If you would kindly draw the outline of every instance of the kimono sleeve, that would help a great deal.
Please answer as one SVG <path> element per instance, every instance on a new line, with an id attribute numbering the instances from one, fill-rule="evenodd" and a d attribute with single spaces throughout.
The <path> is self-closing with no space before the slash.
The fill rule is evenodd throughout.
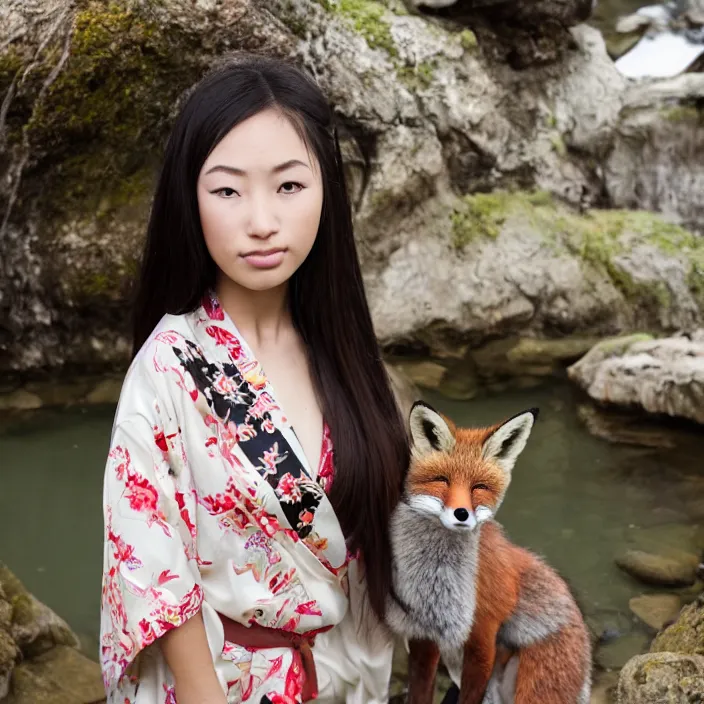
<path id="1" fill-rule="evenodd" d="M 200 576 L 193 548 L 184 538 L 184 515 L 189 529 L 194 527 L 188 515 L 195 515 L 195 507 L 186 505 L 183 494 L 177 494 L 166 456 L 155 441 L 154 433 L 146 417 L 122 422 L 114 429 L 104 477 L 104 506 L 105 534 L 101 613 L 101 647 L 100 658 L 106 692 L 113 692 L 140 652 L 169 630 L 179 626 L 199 611 L 203 598 Z"/>

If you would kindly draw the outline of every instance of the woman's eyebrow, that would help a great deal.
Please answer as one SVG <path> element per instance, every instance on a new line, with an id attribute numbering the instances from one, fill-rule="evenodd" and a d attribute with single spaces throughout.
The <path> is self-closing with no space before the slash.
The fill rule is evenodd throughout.
<path id="1" fill-rule="evenodd" d="M 244 170 L 236 167 L 223 165 L 217 165 L 207 170 L 206 175 L 218 171 L 229 173 L 235 175 L 244 176 L 248 173 Z M 303 166 L 306 168 L 310 168 L 308 165 L 301 161 L 296 159 L 291 159 L 276 166 L 271 169 L 271 173 L 275 174 L 298 165 Z"/>

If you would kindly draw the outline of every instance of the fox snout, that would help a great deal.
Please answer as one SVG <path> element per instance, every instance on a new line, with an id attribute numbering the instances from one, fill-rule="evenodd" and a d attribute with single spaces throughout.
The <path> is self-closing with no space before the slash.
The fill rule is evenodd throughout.
<path id="1" fill-rule="evenodd" d="M 449 507 L 444 507 L 442 512 L 439 517 L 443 525 L 450 530 L 473 530 L 481 523 L 492 517 L 492 513 L 491 509 L 485 506 L 479 506 L 475 509 L 462 507 L 457 508 Z"/>
<path id="2" fill-rule="evenodd" d="M 445 504 L 440 498 L 429 495 L 414 495 L 407 498 L 408 505 L 417 512 L 429 516 L 437 517 L 446 529 L 460 531 L 474 530 L 478 525 L 492 517 L 492 510 L 485 506 L 479 506 L 474 510 L 471 505 L 458 507 Z"/>

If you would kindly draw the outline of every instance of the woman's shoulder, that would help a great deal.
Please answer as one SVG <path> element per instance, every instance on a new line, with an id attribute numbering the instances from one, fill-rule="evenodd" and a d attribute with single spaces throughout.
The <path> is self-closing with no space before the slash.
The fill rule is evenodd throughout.
<path id="1" fill-rule="evenodd" d="M 166 403 L 183 390 L 184 372 L 179 355 L 191 344 L 195 344 L 193 332 L 192 314 L 187 313 L 176 315 L 167 314 L 163 317 L 133 358 L 123 380 L 117 412 L 117 420 L 136 415 L 153 415 L 155 405 Z"/>

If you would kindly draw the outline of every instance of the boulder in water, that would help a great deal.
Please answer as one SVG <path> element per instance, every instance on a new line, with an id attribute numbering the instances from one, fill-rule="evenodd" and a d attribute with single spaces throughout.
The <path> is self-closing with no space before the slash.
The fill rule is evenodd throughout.
<path id="1" fill-rule="evenodd" d="M 568 376 L 585 390 L 591 398 L 600 403 L 639 408 L 653 414 L 663 414 L 704 423 L 704 328 L 689 334 L 681 334 L 670 338 L 656 339 L 639 336 L 632 336 L 605 341 L 597 345 L 579 361 L 568 369 Z"/>

